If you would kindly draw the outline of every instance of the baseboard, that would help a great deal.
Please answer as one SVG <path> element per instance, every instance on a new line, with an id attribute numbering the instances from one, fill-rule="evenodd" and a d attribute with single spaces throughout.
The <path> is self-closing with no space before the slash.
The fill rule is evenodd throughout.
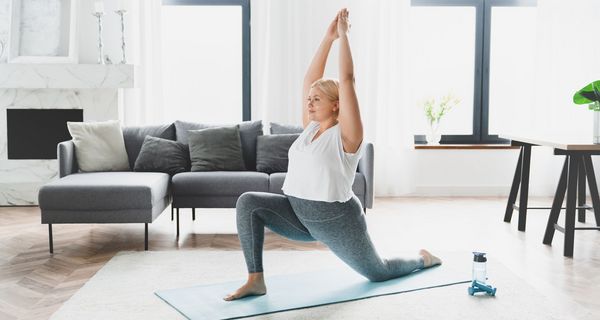
<path id="1" fill-rule="evenodd" d="M 510 187 L 502 186 L 417 186 L 414 192 L 409 195 L 412 196 L 489 196 L 508 197 L 510 191 Z"/>

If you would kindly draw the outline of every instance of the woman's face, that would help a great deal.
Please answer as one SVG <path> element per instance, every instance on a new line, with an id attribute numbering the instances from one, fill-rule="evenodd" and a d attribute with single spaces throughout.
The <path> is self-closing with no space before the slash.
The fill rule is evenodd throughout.
<path id="1" fill-rule="evenodd" d="M 308 108 L 309 116 L 309 120 L 312 121 L 322 122 L 331 118 L 337 118 L 338 101 L 331 101 L 324 95 L 320 89 L 316 88 L 311 88 L 309 92 L 309 96 L 307 98 L 307 102 L 306 107 Z"/>

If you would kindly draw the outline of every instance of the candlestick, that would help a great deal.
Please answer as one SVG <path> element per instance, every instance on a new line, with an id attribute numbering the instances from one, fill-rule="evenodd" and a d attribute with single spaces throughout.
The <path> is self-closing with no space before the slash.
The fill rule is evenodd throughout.
<path id="1" fill-rule="evenodd" d="M 99 48 L 98 63 L 101 64 L 105 64 L 103 58 L 103 53 L 102 32 L 102 16 L 105 14 L 102 12 L 94 12 L 92 15 L 96 17 L 98 21 L 98 50 Z"/>
<path id="2" fill-rule="evenodd" d="M 122 42 L 121 49 L 122 47 L 122 59 L 121 64 L 126 64 L 126 58 L 125 49 L 126 45 L 125 40 L 125 33 L 124 16 L 127 12 L 126 10 L 122 9 L 115 11 L 120 17 L 121 22 Z"/>

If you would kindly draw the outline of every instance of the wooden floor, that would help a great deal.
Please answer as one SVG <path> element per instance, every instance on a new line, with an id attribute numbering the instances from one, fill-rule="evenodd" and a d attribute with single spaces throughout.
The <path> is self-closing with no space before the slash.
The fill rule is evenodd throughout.
<path id="1" fill-rule="evenodd" d="M 516 231 L 516 214 L 511 224 L 502 222 L 506 200 L 502 198 L 377 198 L 374 209 L 368 211 L 367 218 L 370 235 L 383 257 L 397 251 L 416 250 L 426 248 L 433 252 L 466 251 L 480 250 L 500 261 L 525 281 L 545 293 L 572 300 L 600 315 L 600 233 L 596 231 L 576 231 L 574 258 L 563 258 L 562 234 L 557 232 L 552 246 L 542 245 L 542 239 L 548 211 L 542 210 L 529 211 L 527 232 Z M 143 250 L 144 225 L 54 225 L 55 254 L 48 254 L 47 225 L 40 225 L 40 213 L 38 207 L 0 207 L 0 319 L 46 319 L 66 301 L 118 252 L 124 250 Z M 181 210 L 181 237 L 175 238 L 175 224 L 170 219 L 169 208 L 150 227 L 150 250 L 161 251 L 186 249 L 205 250 L 240 250 L 235 229 L 235 213 L 231 209 L 197 210 L 196 221 L 192 222 L 190 210 Z M 269 232 L 265 239 L 265 250 L 327 250 L 320 244 L 289 241 Z M 530 206 L 550 204 L 551 198 L 530 199 Z M 588 226 L 595 224 L 593 214 L 588 213 Z M 493 283 L 493 270 L 489 270 L 490 283 Z"/>

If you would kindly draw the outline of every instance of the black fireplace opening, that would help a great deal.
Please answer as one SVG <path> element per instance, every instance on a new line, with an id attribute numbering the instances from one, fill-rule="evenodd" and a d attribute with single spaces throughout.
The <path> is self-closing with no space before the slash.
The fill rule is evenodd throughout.
<path id="1" fill-rule="evenodd" d="M 67 127 L 67 121 L 78 122 L 83 122 L 83 109 L 7 109 L 7 153 L 8 159 L 57 159 L 57 143 L 72 139 Z"/>

